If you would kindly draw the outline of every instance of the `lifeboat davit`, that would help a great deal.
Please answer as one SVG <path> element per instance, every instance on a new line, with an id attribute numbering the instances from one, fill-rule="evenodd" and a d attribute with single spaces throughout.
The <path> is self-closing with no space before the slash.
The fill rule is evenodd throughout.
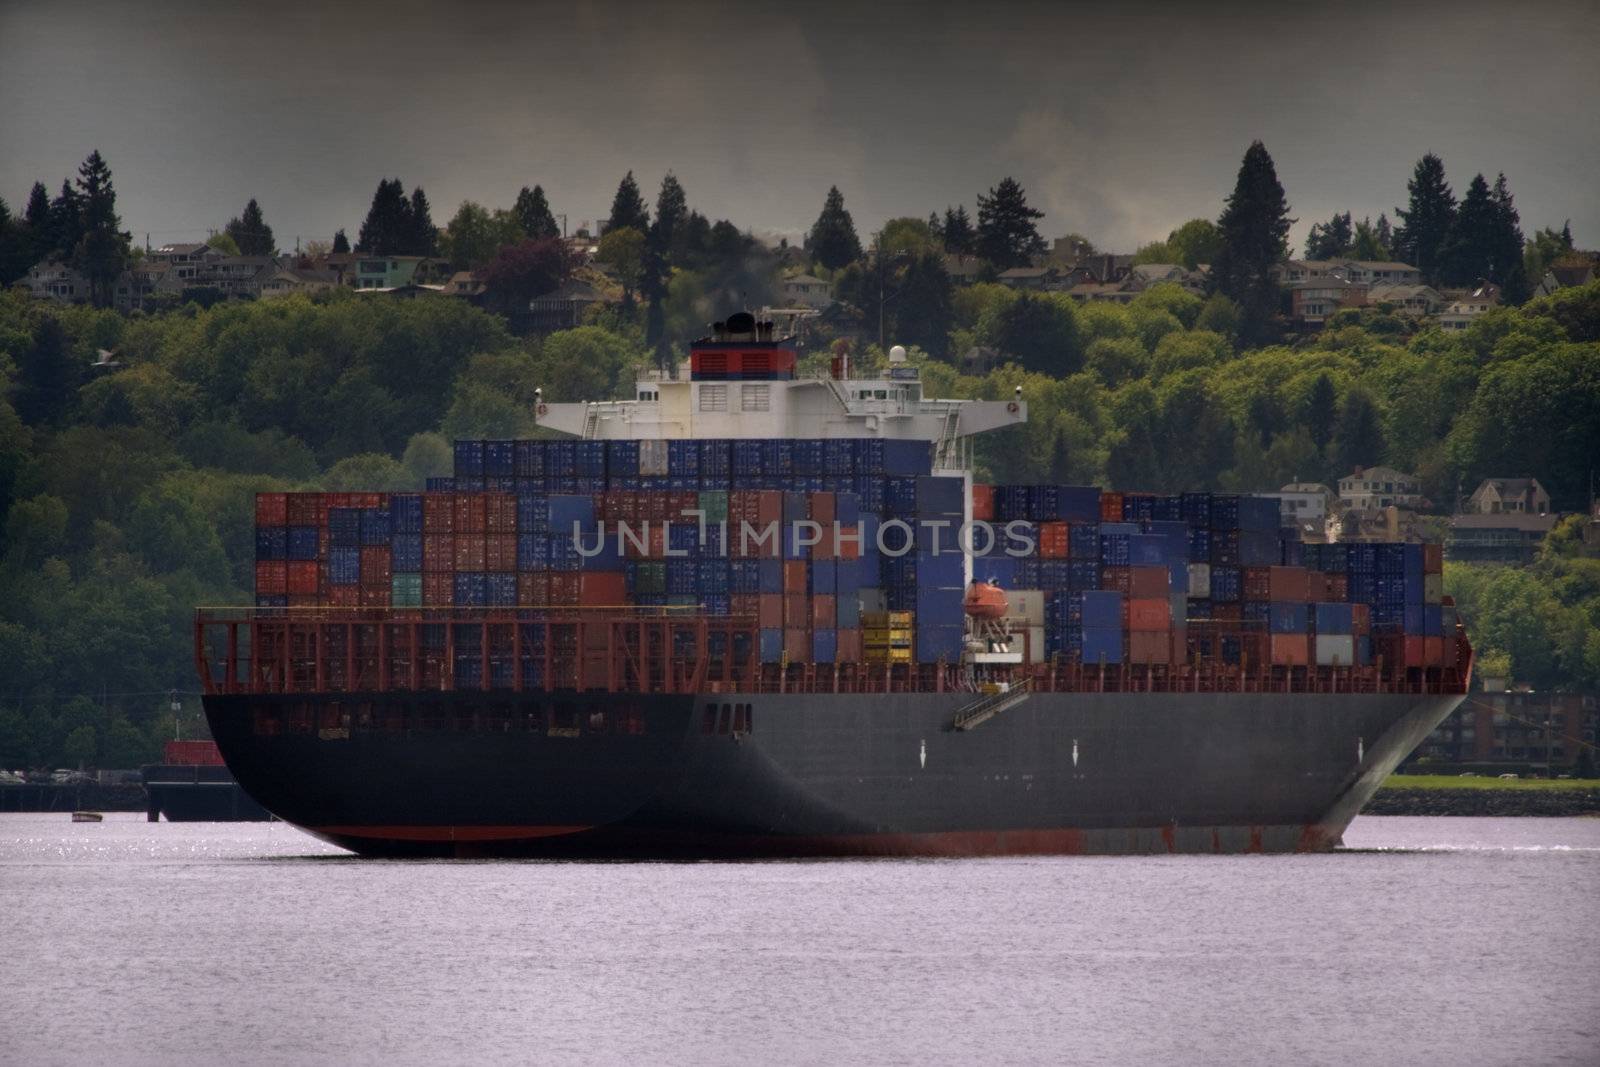
<path id="1" fill-rule="evenodd" d="M 996 619 L 1004 617 L 1008 610 L 1008 603 L 1005 593 L 997 586 L 988 582 L 974 581 L 969 587 L 964 599 L 964 611 L 970 617 L 982 619 Z"/>

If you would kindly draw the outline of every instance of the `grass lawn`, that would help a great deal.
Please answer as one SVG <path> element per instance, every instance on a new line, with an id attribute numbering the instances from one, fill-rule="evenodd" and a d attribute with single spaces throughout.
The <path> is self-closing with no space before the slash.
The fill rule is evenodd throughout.
<path id="1" fill-rule="evenodd" d="M 1503 780 L 1496 777 L 1461 777 L 1454 775 L 1392 775 L 1384 782 L 1384 788 L 1407 789 L 1442 789 L 1565 790 L 1569 789 L 1588 790 L 1600 789 L 1600 779 L 1529 779 Z"/>

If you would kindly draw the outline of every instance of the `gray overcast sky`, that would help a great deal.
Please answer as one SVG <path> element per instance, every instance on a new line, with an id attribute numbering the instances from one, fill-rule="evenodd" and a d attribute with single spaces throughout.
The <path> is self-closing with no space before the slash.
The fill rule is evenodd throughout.
<path id="1" fill-rule="evenodd" d="M 1127 251 L 1193 216 L 1216 217 L 1250 139 L 1261 138 L 1274 156 L 1302 237 L 1308 224 L 1343 209 L 1372 217 L 1405 201 L 1405 179 L 1424 150 L 1440 153 L 1458 195 L 1475 172 L 1506 172 L 1527 232 L 1570 218 L 1580 246 L 1600 247 L 1600 3 L 1272 3 L 914 4 L 645 4 L 379 3 L 0 0 L 0 194 L 18 211 L 36 178 L 53 189 L 96 146 L 112 163 L 124 226 L 156 241 L 201 238 L 257 197 L 282 246 L 344 227 L 353 238 L 380 177 L 424 185 L 441 225 L 463 198 L 508 207 L 521 184 L 541 183 L 572 225 L 604 215 L 621 174 L 631 167 L 651 201 L 664 171 L 675 170 L 698 210 L 761 231 L 802 231 L 814 219 L 829 184 L 838 183 L 863 235 L 886 218 L 966 203 L 1010 173 L 1045 212 L 1045 236 L 1081 231 L 1103 247 Z"/>

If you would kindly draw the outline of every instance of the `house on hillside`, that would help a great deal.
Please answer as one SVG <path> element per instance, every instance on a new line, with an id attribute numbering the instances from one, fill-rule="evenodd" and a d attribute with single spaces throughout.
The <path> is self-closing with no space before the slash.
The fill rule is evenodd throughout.
<path id="1" fill-rule="evenodd" d="M 334 271 L 316 270 L 306 267 L 286 267 L 271 273 L 260 282 L 259 295 L 263 299 L 290 295 L 298 293 L 308 294 L 338 288 L 340 284 L 339 276 Z"/>
<path id="2" fill-rule="evenodd" d="M 124 312 L 146 308 L 148 301 L 160 291 L 162 281 L 168 273 L 176 269 L 170 261 L 152 260 L 148 256 L 131 263 L 127 269 L 120 273 L 113 287 L 113 306 Z"/>
<path id="3" fill-rule="evenodd" d="M 1386 304 L 1393 306 L 1398 313 L 1413 317 L 1422 317 L 1437 314 L 1446 304 L 1445 298 L 1434 287 L 1423 285 L 1399 285 L 1381 284 L 1372 286 L 1367 295 L 1367 305 L 1372 306 Z"/>
<path id="4" fill-rule="evenodd" d="M 359 290 L 376 289 L 392 289 L 424 280 L 419 275 L 419 269 L 427 258 L 420 256 L 374 256 L 362 255 L 355 259 L 353 272 L 347 282 Z"/>
<path id="5" fill-rule="evenodd" d="M 528 304 L 528 328 L 534 332 L 545 333 L 582 326 L 584 314 L 590 306 L 617 302 L 588 283 L 578 279 L 572 279 L 556 289 L 533 297 Z"/>
<path id="6" fill-rule="evenodd" d="M 1535 292 L 1537 296 L 1549 295 L 1563 288 L 1575 287 L 1588 284 L 1600 277 L 1600 253 L 1578 253 L 1563 258 L 1549 266 L 1540 281 Z"/>
<path id="7" fill-rule="evenodd" d="M 975 256 L 963 256 L 947 253 L 944 257 L 944 265 L 946 273 L 953 285 L 968 285 L 979 281 L 989 266 L 985 261 Z"/>
<path id="8" fill-rule="evenodd" d="M 1302 533 L 1314 540 L 1322 540 L 1329 517 L 1337 513 L 1340 498 L 1332 489 L 1322 483 L 1303 483 L 1295 482 L 1283 486 L 1276 492 L 1261 494 L 1278 500 L 1282 519 L 1285 525 L 1294 525 L 1300 528 Z"/>
<path id="9" fill-rule="evenodd" d="M 1366 306 L 1369 288 L 1366 284 L 1344 281 L 1331 277 L 1326 279 L 1295 284 L 1291 290 L 1291 318 L 1303 329 L 1320 329 L 1335 312 L 1345 308 Z"/>
<path id="10" fill-rule="evenodd" d="M 1445 544 L 1445 554 L 1449 559 L 1467 562 L 1527 563 L 1531 561 L 1539 546 L 1559 518 L 1555 514 L 1500 513 L 1496 514 L 1464 514 L 1451 517 Z"/>
<path id="11" fill-rule="evenodd" d="M 78 303 L 90 299 L 90 285 L 87 277 L 60 259 L 49 259 L 36 264 L 15 284 L 27 288 L 33 297 L 63 303 Z"/>
<path id="12" fill-rule="evenodd" d="M 1383 285 L 1421 285 L 1422 281 L 1420 269 L 1409 264 L 1386 261 L 1364 261 L 1349 259 L 1342 259 L 1335 262 L 1334 266 L 1347 281 L 1370 286 Z"/>
<path id="13" fill-rule="evenodd" d="M 1017 267 L 1001 272 L 997 278 L 1000 283 L 1014 289 L 1033 291 L 1043 291 L 1057 287 L 1061 273 L 1057 267 L 1048 265 L 1040 267 Z"/>
<path id="14" fill-rule="evenodd" d="M 1079 259 L 1062 276 L 1062 282 L 1069 288 L 1084 285 L 1096 284 L 1101 285 L 1119 283 L 1126 279 L 1133 267 L 1133 255 L 1127 254 L 1099 253 Z"/>
<path id="15" fill-rule="evenodd" d="M 1413 476 L 1385 466 L 1376 466 L 1368 468 L 1357 467 L 1350 475 L 1340 479 L 1338 490 L 1340 506 L 1345 509 L 1363 511 L 1373 510 L 1392 506 L 1407 509 L 1418 509 L 1426 506 L 1427 502 L 1421 492 L 1420 480 Z"/>
<path id="16" fill-rule="evenodd" d="M 1498 514 L 1545 514 L 1551 510 L 1550 496 L 1536 478 L 1530 477 L 1512 478 L 1488 478 L 1483 480 L 1467 501 L 1466 512 L 1483 515 Z"/>
<path id="17" fill-rule="evenodd" d="M 1500 288 L 1492 283 L 1483 283 L 1476 288 L 1458 297 L 1439 318 L 1439 325 L 1446 330 L 1464 330 L 1480 317 L 1500 304 Z"/>
<path id="18" fill-rule="evenodd" d="M 1334 269 L 1337 265 L 1331 261 L 1298 260 L 1290 259 L 1279 264 L 1274 269 L 1280 283 L 1286 287 L 1309 283 L 1326 281 L 1334 277 Z"/>
<path id="19" fill-rule="evenodd" d="M 820 310 L 832 303 L 831 288 L 828 282 L 808 274 L 799 274 L 781 279 L 779 288 L 784 306 L 792 308 L 808 308 Z"/>
<path id="20" fill-rule="evenodd" d="M 197 266 L 217 261 L 225 257 L 223 253 L 204 243 L 175 243 L 166 245 L 147 251 L 144 258 L 152 262 L 164 262 L 177 265 L 190 264 Z"/>
<path id="21" fill-rule="evenodd" d="M 475 303 L 481 301 L 486 292 L 486 283 L 476 271 L 461 271 L 453 274 L 446 280 L 441 291 L 446 295 L 457 297 Z"/>

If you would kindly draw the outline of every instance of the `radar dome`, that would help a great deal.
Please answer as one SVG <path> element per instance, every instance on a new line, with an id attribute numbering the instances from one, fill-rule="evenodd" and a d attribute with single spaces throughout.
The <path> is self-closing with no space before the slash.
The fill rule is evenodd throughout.
<path id="1" fill-rule="evenodd" d="M 904 346 L 900 345 L 894 345 L 889 349 L 888 357 L 891 362 L 905 362 L 907 358 L 907 352 Z"/>

